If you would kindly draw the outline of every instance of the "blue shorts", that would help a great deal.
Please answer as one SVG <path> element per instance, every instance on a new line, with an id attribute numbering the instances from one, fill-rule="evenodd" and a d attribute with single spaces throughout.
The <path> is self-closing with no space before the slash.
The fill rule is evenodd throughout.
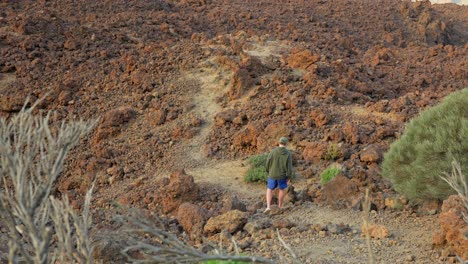
<path id="1" fill-rule="evenodd" d="M 282 179 L 280 180 L 276 180 L 269 178 L 267 180 L 267 188 L 273 190 L 277 188 L 277 187 L 281 190 L 283 190 L 287 188 L 288 187 L 287 178 Z"/>

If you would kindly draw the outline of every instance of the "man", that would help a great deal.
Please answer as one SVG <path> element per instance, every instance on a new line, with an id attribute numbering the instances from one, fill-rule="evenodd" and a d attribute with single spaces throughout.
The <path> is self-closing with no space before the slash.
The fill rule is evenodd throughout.
<path id="1" fill-rule="evenodd" d="M 290 180 L 293 175 L 292 160 L 292 156 L 290 151 L 286 147 L 288 143 L 288 139 L 285 137 L 281 137 L 279 140 L 279 146 L 272 150 L 269 155 L 266 162 L 266 170 L 268 174 L 267 185 L 267 190 L 266 194 L 267 206 L 265 212 L 268 212 L 271 208 L 271 204 L 273 192 L 278 186 L 279 191 L 278 196 L 278 207 L 281 208 L 282 207 L 284 198 L 286 194 L 286 189 Z"/>

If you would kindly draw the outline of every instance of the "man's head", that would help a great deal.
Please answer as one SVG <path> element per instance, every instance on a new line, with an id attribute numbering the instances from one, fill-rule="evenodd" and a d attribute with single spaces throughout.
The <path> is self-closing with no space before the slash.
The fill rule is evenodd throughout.
<path id="1" fill-rule="evenodd" d="M 283 146 L 286 146 L 288 143 L 288 139 L 285 137 L 281 137 L 279 140 L 279 144 Z"/>

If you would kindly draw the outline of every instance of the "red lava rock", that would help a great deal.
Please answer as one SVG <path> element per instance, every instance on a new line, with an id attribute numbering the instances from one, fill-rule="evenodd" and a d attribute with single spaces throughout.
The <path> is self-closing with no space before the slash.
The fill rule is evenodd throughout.
<path id="1" fill-rule="evenodd" d="M 290 128 L 287 124 L 283 123 L 270 123 L 264 130 L 257 138 L 257 149 L 260 151 L 270 151 L 272 147 L 274 147 L 278 145 L 278 141 L 280 137 L 289 137 L 291 133 L 291 129 Z"/>
<path id="2" fill-rule="evenodd" d="M 257 138 L 260 134 L 263 129 L 261 125 L 257 123 L 249 123 L 246 127 L 235 134 L 233 139 L 233 143 L 235 147 L 242 148 L 252 147 L 256 148 L 257 144 Z"/>
<path id="3" fill-rule="evenodd" d="M 229 110 L 224 111 L 217 114 L 216 115 L 214 118 L 215 124 L 217 126 L 222 126 L 226 124 L 227 123 L 231 123 L 237 117 L 238 113 L 239 112 L 233 109 L 229 109 Z"/>
<path id="4" fill-rule="evenodd" d="M 239 68 L 235 69 L 231 77 L 231 84 L 229 88 L 228 89 L 228 95 L 230 100 L 233 100 L 238 99 L 243 96 L 246 92 L 246 91 L 250 89 L 254 83 L 254 81 L 247 69 L 242 68 Z"/>
<path id="5" fill-rule="evenodd" d="M 369 234 L 371 236 L 369 237 L 380 239 L 387 238 L 390 234 L 388 228 L 382 225 L 367 224 L 363 224 L 362 229 L 362 234 L 365 235 Z"/>
<path id="6" fill-rule="evenodd" d="M 243 212 L 247 211 L 246 205 L 235 196 L 228 196 L 223 199 L 223 205 L 221 211 L 221 213 L 225 213 L 232 210 L 236 210 L 243 211 Z"/>
<path id="7" fill-rule="evenodd" d="M 181 204 L 178 209 L 177 214 L 177 219 L 179 223 L 188 234 L 192 234 L 192 231 L 199 229 L 204 225 L 208 217 L 206 211 L 202 208 L 200 206 L 196 205 L 187 202 Z"/>
<path id="8" fill-rule="evenodd" d="M 468 260 L 468 241 L 466 237 L 468 233 L 468 225 L 463 219 L 463 213 L 468 214 L 468 212 L 464 206 L 461 197 L 457 195 L 453 195 L 446 199 L 443 203 L 439 218 L 440 230 L 434 234 L 433 243 L 439 246 L 448 246 L 454 250 L 454 252 L 464 260 Z"/>
<path id="9" fill-rule="evenodd" d="M 289 66 L 293 68 L 297 68 L 306 70 L 310 68 L 312 64 L 320 60 L 320 56 L 317 54 L 312 55 L 312 53 L 308 50 L 301 50 L 303 51 L 298 51 L 294 52 L 294 50 L 291 55 L 287 58 L 287 62 Z"/>
<path id="10" fill-rule="evenodd" d="M 116 109 L 111 110 L 104 115 L 95 135 L 94 140 L 97 143 L 104 139 L 117 135 L 121 130 L 123 125 L 128 122 L 135 117 L 136 113 L 132 108 L 126 107 L 121 107 Z"/>
<path id="11" fill-rule="evenodd" d="M 275 228 L 281 229 L 284 228 L 290 228 L 296 226 L 294 223 L 289 220 L 285 218 L 281 218 L 283 219 L 276 219 L 272 221 L 272 226 Z"/>
<path id="12" fill-rule="evenodd" d="M 427 200 L 423 201 L 421 205 L 418 207 L 417 212 L 422 215 L 433 215 L 439 212 L 441 207 L 441 204 L 439 200 L 435 199 L 430 199 L 432 200 Z"/>
<path id="13" fill-rule="evenodd" d="M 304 149 L 302 153 L 302 155 L 305 161 L 310 161 L 308 162 L 316 163 L 320 162 L 320 161 L 326 152 L 326 151 L 328 147 L 328 143 L 326 142 L 311 142 L 306 144 Z"/>
<path id="14" fill-rule="evenodd" d="M 358 143 L 360 140 L 358 127 L 357 125 L 350 122 L 346 122 L 343 127 L 343 131 L 346 142 L 347 142 L 354 145 Z"/>
<path id="15" fill-rule="evenodd" d="M 204 231 L 209 234 L 213 234 L 225 230 L 229 233 L 232 234 L 239 230 L 241 230 L 247 222 L 248 213 L 242 212 L 238 210 L 232 210 L 218 216 L 210 218 L 204 227 Z"/>
<path id="16" fill-rule="evenodd" d="M 160 125 L 164 124 L 166 120 L 167 114 L 167 110 L 165 109 L 158 109 L 160 110 L 156 110 L 154 114 L 151 118 L 152 123 L 157 126 Z"/>
<path id="17" fill-rule="evenodd" d="M 324 185 L 320 196 L 317 200 L 322 203 L 331 205 L 336 208 L 348 208 L 351 206 L 353 199 L 358 193 L 358 188 L 355 182 L 339 174 L 330 181 Z"/>
<path id="18" fill-rule="evenodd" d="M 362 150 L 360 153 L 360 160 L 364 162 L 370 162 L 368 163 L 379 162 L 380 160 L 382 155 L 381 151 L 382 152 L 380 148 L 374 145 L 370 145 Z"/>
<path id="19" fill-rule="evenodd" d="M 240 55 L 240 60 L 241 58 L 240 65 L 241 67 L 247 69 L 250 75 L 256 78 L 257 78 L 271 71 L 270 70 L 270 69 L 265 66 L 261 61 L 261 60 L 256 57 L 251 56 L 243 52 Z"/>
<path id="20" fill-rule="evenodd" d="M 319 110 L 315 110 L 311 112 L 310 116 L 314 121 L 315 125 L 320 128 L 321 127 L 325 126 L 330 120 L 326 114 L 323 111 Z"/>
<path id="21" fill-rule="evenodd" d="M 199 196 L 199 188 L 197 184 L 195 184 L 192 176 L 186 174 L 184 170 L 182 170 L 172 173 L 169 179 L 165 178 L 160 180 L 156 186 L 160 186 L 160 189 L 157 189 L 154 196 L 154 202 L 159 203 L 161 207 L 162 212 L 166 214 L 175 212 L 183 202 L 190 201 L 196 201 Z"/>

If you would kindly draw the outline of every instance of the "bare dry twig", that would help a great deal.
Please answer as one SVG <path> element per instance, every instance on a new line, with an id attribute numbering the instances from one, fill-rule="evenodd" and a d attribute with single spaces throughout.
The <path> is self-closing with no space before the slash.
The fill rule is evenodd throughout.
<path id="1" fill-rule="evenodd" d="M 452 163 L 452 170 L 451 174 L 445 173 L 445 177 L 441 175 L 441 178 L 451 186 L 457 193 L 462 199 L 465 208 L 468 210 L 468 188 L 467 177 L 464 176 L 461 170 L 461 167 L 459 162 L 454 160 Z M 468 224 L 468 215 L 465 213 L 463 213 L 463 218 L 466 224 L 467 222 Z"/>
<path id="2" fill-rule="evenodd" d="M 365 194 L 365 198 L 363 206 L 363 210 L 362 214 L 363 224 L 364 229 L 367 230 L 366 234 L 366 241 L 369 257 L 368 255 L 368 260 L 369 264 L 371 264 L 375 263 L 375 259 L 373 253 L 371 245 L 371 241 L 369 229 L 369 214 L 371 206 L 371 204 L 369 196 L 369 190 L 367 187 Z"/>
<path id="3" fill-rule="evenodd" d="M 50 113 L 44 116 L 34 116 L 32 112 L 38 101 L 29 109 L 23 108 L 20 112 L 8 120 L 0 118 L 0 178 L 3 183 L 3 189 L 0 189 L 0 208 L 2 212 L 0 219 L 8 228 L 9 244 L 9 259 L 11 263 L 50 263 L 54 257 L 51 249 L 52 237 L 58 226 L 70 223 L 62 218 L 53 219 L 54 210 L 50 197 L 53 184 L 62 170 L 66 155 L 71 149 L 93 125 L 87 122 L 81 122 L 62 123 L 60 127 L 52 129 L 49 125 Z M 69 206 L 66 211 L 71 216 L 77 216 Z M 70 227 L 63 227 L 67 234 L 71 233 Z M 75 227 L 75 232 L 82 232 Z"/>
<path id="4" fill-rule="evenodd" d="M 153 221 L 132 215 L 128 216 L 119 216 L 118 219 L 124 223 L 129 223 L 135 226 L 135 228 L 126 230 L 133 233 L 140 232 L 151 235 L 155 242 L 154 244 L 150 244 L 139 241 L 137 244 L 126 248 L 121 252 L 133 263 L 196 263 L 213 260 L 226 261 L 231 261 L 251 263 L 273 263 L 272 261 L 264 258 L 251 256 L 234 256 L 217 254 L 215 255 L 208 255 L 188 245 L 181 241 L 174 235 L 164 230 L 160 227 L 155 225 Z M 129 252 L 138 251 L 143 254 L 143 258 L 139 259 L 133 258 Z"/>

